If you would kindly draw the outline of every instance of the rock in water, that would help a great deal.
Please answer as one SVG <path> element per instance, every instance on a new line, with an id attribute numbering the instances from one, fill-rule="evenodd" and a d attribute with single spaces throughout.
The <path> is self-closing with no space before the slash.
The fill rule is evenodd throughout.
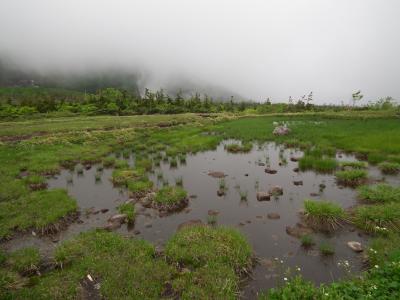
<path id="1" fill-rule="evenodd" d="M 268 192 L 257 192 L 257 200 L 260 201 L 269 201 L 271 196 Z"/>
<path id="2" fill-rule="evenodd" d="M 286 126 L 278 126 L 274 128 L 273 133 L 275 135 L 276 135 L 280 136 L 289 134 L 291 130 Z"/>
<path id="3" fill-rule="evenodd" d="M 362 244 L 358 242 L 354 241 L 351 241 L 347 242 L 347 244 L 353 251 L 358 252 L 362 252 L 363 250 Z"/>

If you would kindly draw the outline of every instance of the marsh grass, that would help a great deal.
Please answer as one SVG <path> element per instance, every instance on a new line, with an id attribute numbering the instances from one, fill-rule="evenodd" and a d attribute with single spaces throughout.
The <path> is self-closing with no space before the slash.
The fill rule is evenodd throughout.
<path id="1" fill-rule="evenodd" d="M 122 203 L 118 208 L 119 213 L 124 214 L 128 215 L 127 216 L 128 223 L 133 223 L 135 220 L 136 213 L 134 204 L 132 203 Z"/>
<path id="2" fill-rule="evenodd" d="M 394 162 L 383 162 L 378 165 L 378 166 L 381 171 L 385 174 L 398 174 L 400 171 L 400 163 Z"/>
<path id="3" fill-rule="evenodd" d="M 337 182 L 340 184 L 348 186 L 356 186 L 361 184 L 366 181 L 368 175 L 367 171 L 358 169 L 351 169 L 353 170 L 349 170 L 337 171 L 335 174 Z"/>
<path id="4" fill-rule="evenodd" d="M 362 186 L 358 188 L 358 194 L 359 198 L 368 202 L 375 203 L 400 202 L 400 187 L 394 187 L 390 185 L 386 184 L 377 184 L 375 185 L 368 185 Z"/>
<path id="5" fill-rule="evenodd" d="M 378 233 L 382 231 L 391 231 L 398 232 L 400 229 L 400 203 L 396 202 L 390 202 L 386 203 L 377 205 L 365 205 L 357 207 L 354 213 L 353 218 L 353 222 L 359 227 L 369 232 L 374 232 Z"/>
<path id="6" fill-rule="evenodd" d="M 224 227 L 194 226 L 190 226 L 182 229 L 170 238 L 165 247 L 165 253 L 168 259 L 174 262 L 180 263 L 189 267 L 199 268 L 211 263 L 218 263 L 229 267 L 239 274 L 248 270 L 252 263 L 252 249 L 244 236 L 238 230 Z"/>
<path id="7" fill-rule="evenodd" d="M 28 229 L 38 230 L 41 233 L 56 231 L 63 225 L 58 223 L 62 218 L 76 212 L 77 208 L 77 204 L 75 200 L 69 197 L 66 191 L 61 189 L 52 189 L 33 192 L 26 196 L 11 202 L 0 202 L 0 237 L 6 237 L 11 235 L 13 231 L 24 231 Z"/>
<path id="8" fill-rule="evenodd" d="M 76 167 L 76 171 L 78 175 L 84 175 L 82 174 L 84 173 L 83 166 L 80 165 Z"/>
<path id="9" fill-rule="evenodd" d="M 239 190 L 240 200 L 242 201 L 246 201 L 248 198 L 248 191 Z"/>
<path id="10" fill-rule="evenodd" d="M 37 248 L 30 247 L 26 247 L 18 250 L 11 253 L 6 260 L 6 265 L 16 272 L 20 273 L 22 275 L 30 274 L 38 270 L 40 264 L 41 258 L 39 252 Z"/>
<path id="11" fill-rule="evenodd" d="M 317 157 L 319 156 L 304 155 L 299 161 L 299 167 L 302 171 L 309 170 L 314 170 L 318 172 L 324 173 L 328 173 L 334 171 L 337 167 L 337 162 L 335 159 L 331 158 Z"/>
<path id="12" fill-rule="evenodd" d="M 175 184 L 178 186 L 182 187 L 183 185 L 183 178 L 184 177 L 180 176 L 176 178 L 175 179 Z"/>
<path id="13" fill-rule="evenodd" d="M 90 231 L 79 235 L 73 239 L 64 243 L 55 250 L 55 261 L 61 267 L 46 273 L 37 283 L 14 292 L 14 299 L 77 299 L 80 295 L 78 287 L 82 279 L 90 274 L 94 280 L 100 281 L 99 290 L 102 296 L 108 299 L 159 299 L 164 291 L 165 283 L 171 280 L 177 273 L 174 267 L 170 266 L 162 259 L 155 258 L 156 251 L 153 245 L 141 239 L 125 239 L 117 234 L 100 231 Z"/>
<path id="14" fill-rule="evenodd" d="M 115 169 L 112 174 L 112 181 L 114 185 L 119 186 L 127 186 L 130 182 L 143 179 L 145 173 L 143 169 Z"/>
<path id="15" fill-rule="evenodd" d="M 326 256 L 330 256 L 334 254 L 335 252 L 334 247 L 330 244 L 326 242 L 322 242 L 319 246 L 319 250 L 321 254 L 321 255 Z"/>
<path id="16" fill-rule="evenodd" d="M 152 165 L 152 161 L 149 159 L 137 159 L 135 163 L 135 168 L 143 169 L 148 172 L 149 171 L 151 171 L 153 166 Z"/>
<path id="17" fill-rule="evenodd" d="M 207 224 L 213 226 L 215 226 L 217 223 L 217 216 L 213 215 L 208 215 L 207 218 Z"/>
<path id="18" fill-rule="evenodd" d="M 129 165 L 127 161 L 123 160 L 120 160 L 118 159 L 114 161 L 114 168 L 117 169 L 125 169 L 129 168 Z"/>
<path id="19" fill-rule="evenodd" d="M 309 248 L 313 246 L 314 244 L 315 246 L 315 242 L 312 236 L 305 234 L 307 235 L 303 235 L 300 240 L 301 241 L 301 245 L 305 248 Z"/>
<path id="20" fill-rule="evenodd" d="M 38 175 L 30 175 L 25 178 L 24 177 L 24 181 L 29 187 L 32 191 L 46 189 L 48 185 L 45 177 Z"/>
<path id="21" fill-rule="evenodd" d="M 252 147 L 252 143 L 250 143 L 246 142 L 248 143 L 244 143 L 238 144 L 240 143 L 234 143 L 226 145 L 225 146 L 226 151 L 232 153 L 246 153 L 251 151 Z"/>
<path id="22" fill-rule="evenodd" d="M 174 205 L 179 203 L 187 198 L 187 192 L 183 189 L 180 187 L 176 186 L 176 187 L 169 186 L 161 188 L 159 191 L 158 190 L 154 199 L 154 200 L 157 204 L 166 205 Z"/>
<path id="23" fill-rule="evenodd" d="M 102 163 L 105 168 L 109 168 L 114 166 L 116 162 L 116 161 L 115 157 L 112 157 L 111 156 L 103 158 Z"/>
<path id="24" fill-rule="evenodd" d="M 226 182 L 224 178 L 221 178 L 219 181 L 219 188 L 221 191 L 225 191 L 227 188 Z"/>
<path id="25" fill-rule="evenodd" d="M 181 154 L 178 156 L 180 164 L 182 164 L 182 165 L 186 164 L 186 156 L 182 154 Z"/>
<path id="26" fill-rule="evenodd" d="M 153 182 L 149 180 L 146 178 L 142 178 L 142 179 L 135 181 L 128 181 L 128 182 L 127 186 L 129 191 L 134 194 L 143 194 L 151 190 L 153 186 Z"/>
<path id="27" fill-rule="evenodd" d="M 369 166 L 368 165 L 366 162 L 358 161 L 343 161 L 339 163 L 339 164 L 342 169 L 348 168 L 359 169 L 365 169 Z"/>
<path id="28" fill-rule="evenodd" d="M 331 231 L 336 229 L 342 226 L 347 219 L 346 215 L 344 211 L 340 206 L 335 203 L 326 201 L 317 201 L 306 199 L 304 202 L 305 213 L 305 217 L 308 224 L 314 228 L 320 230 L 327 231 Z"/>
<path id="29" fill-rule="evenodd" d="M 170 168 L 177 168 L 178 164 L 177 159 L 174 157 L 173 156 L 170 160 Z"/>

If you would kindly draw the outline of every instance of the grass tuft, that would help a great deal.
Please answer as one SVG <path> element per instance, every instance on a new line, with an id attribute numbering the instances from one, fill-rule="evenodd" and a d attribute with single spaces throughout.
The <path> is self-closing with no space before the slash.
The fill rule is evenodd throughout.
<path id="1" fill-rule="evenodd" d="M 358 207 L 355 211 L 354 216 L 354 223 L 359 227 L 367 231 L 372 232 L 385 232 L 390 230 L 394 231 L 398 231 L 400 228 L 400 203 L 392 202 L 376 205 L 366 205 Z"/>
<path id="2" fill-rule="evenodd" d="M 346 216 L 344 210 L 338 205 L 332 202 L 324 201 L 304 200 L 305 216 L 307 221 L 313 228 L 325 231 L 329 231 L 334 230 L 342 225 L 346 220 Z"/>
<path id="3" fill-rule="evenodd" d="M 378 165 L 378 166 L 382 173 L 387 174 L 398 174 L 400 171 L 400 163 L 392 162 L 383 162 Z"/>
<path id="4" fill-rule="evenodd" d="M 400 202 L 400 187 L 394 187 L 387 184 L 378 184 L 370 186 L 365 185 L 358 188 L 358 194 L 360 199 L 373 203 L 381 203 L 396 202 Z"/>
<path id="5" fill-rule="evenodd" d="M 368 173 L 364 170 L 354 169 L 350 170 L 345 170 L 336 172 L 335 175 L 338 182 L 338 183 L 349 186 L 356 186 L 361 184 L 366 181 Z"/>

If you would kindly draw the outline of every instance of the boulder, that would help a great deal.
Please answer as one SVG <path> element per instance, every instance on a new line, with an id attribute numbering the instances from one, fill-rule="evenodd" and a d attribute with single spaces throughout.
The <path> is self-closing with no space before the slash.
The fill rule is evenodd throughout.
<path id="1" fill-rule="evenodd" d="M 291 130 L 286 126 L 278 126 L 274 128 L 273 133 L 274 135 L 281 136 L 289 134 Z"/>
<path id="2" fill-rule="evenodd" d="M 355 252 L 362 252 L 363 250 L 362 244 L 358 242 L 354 241 L 349 241 L 348 243 L 347 241 L 347 245 Z"/>
<path id="3" fill-rule="evenodd" d="M 271 196 L 270 193 L 266 192 L 257 192 L 257 195 L 256 196 L 258 201 L 269 201 Z"/>
<path id="4" fill-rule="evenodd" d="M 119 223 L 121 224 L 125 222 L 127 218 L 127 215 L 125 214 L 118 214 L 114 215 L 107 220 L 111 223 Z"/>

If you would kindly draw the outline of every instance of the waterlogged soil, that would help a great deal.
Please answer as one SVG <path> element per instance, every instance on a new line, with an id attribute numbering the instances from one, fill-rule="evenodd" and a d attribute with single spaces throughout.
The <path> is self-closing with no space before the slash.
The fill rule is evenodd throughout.
<path id="1" fill-rule="evenodd" d="M 183 187 L 190 197 L 188 207 L 181 212 L 161 217 L 156 210 L 145 208 L 136 203 L 137 216 L 134 225 L 124 225 L 116 231 L 127 237 L 137 236 L 152 242 L 161 248 L 182 223 L 192 220 L 200 220 L 206 224 L 210 214 L 216 215 L 217 224 L 236 227 L 246 235 L 254 250 L 258 260 L 249 279 L 245 283 L 243 289 L 244 298 L 254 298 L 258 292 L 282 284 L 286 276 L 285 271 L 289 268 L 316 283 L 329 282 L 342 278 L 348 274 L 348 268 L 344 269 L 337 264 L 348 260 L 352 272 L 360 272 L 364 266 L 363 254 L 353 252 L 347 245 L 347 241 L 357 241 L 366 246 L 368 242 L 368 236 L 347 225 L 332 234 L 312 233 L 316 245 L 308 249 L 302 247 L 299 239 L 287 234 L 286 226 L 293 226 L 302 221 L 299 212 L 303 207 L 304 199 L 324 199 L 336 202 L 346 209 L 357 204 L 356 193 L 354 189 L 337 185 L 333 174 L 318 174 L 312 171 L 300 172 L 293 171 L 298 167 L 298 162 L 290 160 L 303 156 L 301 152 L 283 148 L 272 143 L 256 146 L 248 153 L 236 154 L 227 153 L 223 145 L 233 141 L 225 141 L 214 151 L 209 151 L 187 156 L 185 164 L 178 164 L 178 168 L 171 168 L 167 162 L 162 162 L 149 177 L 160 188 L 167 180 L 171 186 L 179 176 L 183 179 Z M 66 188 L 71 196 L 77 199 L 80 209 L 79 220 L 69 225 L 67 229 L 51 236 L 40 237 L 34 233 L 24 234 L 2 244 L 2 248 L 13 250 L 28 246 L 37 246 L 48 257 L 60 242 L 86 230 L 106 226 L 108 218 L 115 214 L 118 206 L 129 199 L 128 192 L 114 187 L 110 181 L 112 169 L 103 169 L 100 182 L 95 180 L 96 164 L 81 175 L 64 169 L 59 175 L 49 179 L 49 188 Z M 256 196 L 258 191 L 266 191 L 275 186 L 283 187 L 283 194 L 268 201 L 258 201 Z M 333 246 L 335 254 L 328 257 L 321 256 L 317 246 L 322 242 L 326 242 Z M 217 195 L 221 179 L 209 175 L 210 172 L 223 172 L 226 186 L 225 194 L 221 196 Z M 375 180 L 383 180 L 383 175 L 375 168 L 369 167 L 369 177 Z M 356 160 L 354 156 L 337 154 L 337 160 Z M 391 184 L 399 180 L 394 176 L 389 176 L 384 179 Z M 265 173 L 266 166 L 277 171 L 276 174 Z M 134 165 L 134 155 L 128 159 L 130 165 Z M 283 157 L 287 158 L 287 164 L 279 164 Z M 294 181 L 302 181 L 302 185 L 295 185 Z M 240 197 L 247 193 L 247 199 Z"/>

